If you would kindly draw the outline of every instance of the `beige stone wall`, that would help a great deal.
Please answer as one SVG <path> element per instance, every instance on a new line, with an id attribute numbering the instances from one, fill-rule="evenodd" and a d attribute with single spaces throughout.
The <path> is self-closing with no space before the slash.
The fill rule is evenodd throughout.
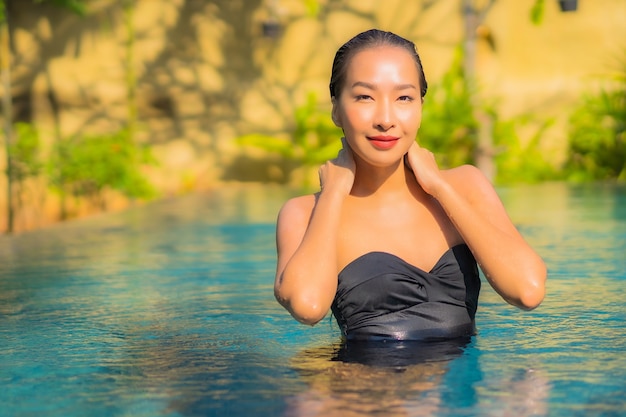
<path id="1" fill-rule="evenodd" d="M 479 70 L 485 94 L 498 100 L 498 109 L 502 118 L 528 115 L 537 120 L 537 124 L 545 120 L 554 119 L 555 123 L 545 134 L 543 144 L 557 162 L 563 157 L 567 136 L 567 120 L 573 107 L 580 104 L 582 96 L 604 85 L 608 75 L 626 69 L 626 1 L 616 0 L 579 0 L 579 10 L 574 13 L 563 13 L 558 10 L 556 1 L 547 0 L 544 20 L 540 26 L 532 25 L 526 17 L 528 13 L 526 2 L 508 1 L 497 4 L 489 15 L 486 24 L 489 28 L 496 44 L 496 50 L 491 50 L 483 43 L 479 57 Z M 529 134 L 537 128 L 531 125 Z"/>
<path id="2" fill-rule="evenodd" d="M 327 88 L 332 58 L 337 47 L 358 31 L 374 27 L 390 30 L 416 41 L 430 82 L 435 83 L 451 62 L 451 52 L 461 39 L 463 31 L 459 0 L 441 0 L 426 8 L 428 2 L 395 0 L 320 0 L 316 15 L 309 13 L 303 0 L 137 0 L 132 16 L 135 39 L 131 64 L 136 77 L 140 129 L 137 140 L 150 144 L 159 163 L 145 171 L 165 196 L 209 188 L 230 180 L 280 179 L 280 174 L 256 151 L 238 148 L 233 140 L 240 135 L 255 132 L 285 136 L 293 122 L 293 109 L 304 102 L 308 93 L 315 92 L 322 108 L 330 108 Z M 596 77 L 607 72 L 626 49 L 626 0 L 580 0 L 578 13 L 559 13 L 556 0 L 546 0 L 545 21 L 538 27 L 528 19 L 532 1 L 498 0 L 485 21 L 478 47 L 477 71 L 483 95 L 496 103 L 503 118 L 531 114 L 539 121 L 554 117 L 558 122 L 546 134 L 547 150 L 559 159 L 565 142 L 567 113 L 583 92 L 597 84 Z M 87 17 L 78 17 L 50 6 L 13 1 L 10 14 L 13 44 L 13 94 L 17 118 L 39 126 L 48 151 L 55 139 L 49 92 L 53 91 L 60 104 L 61 136 L 116 130 L 127 119 L 127 95 L 125 66 L 127 33 L 119 0 L 93 0 Z M 40 190 L 31 192 L 46 210 L 35 217 L 42 225 L 54 220 L 56 201 Z M 282 24 L 283 34 L 276 38 L 262 36 L 262 22 L 275 18 Z M 6 182 L 0 178 L 0 220 L 4 215 Z M 30 220 L 22 219 L 25 228 Z"/>

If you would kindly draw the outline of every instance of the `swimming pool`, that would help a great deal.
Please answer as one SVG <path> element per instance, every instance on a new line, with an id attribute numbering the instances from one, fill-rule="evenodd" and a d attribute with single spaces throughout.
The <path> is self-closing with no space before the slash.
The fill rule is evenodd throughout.
<path id="1" fill-rule="evenodd" d="M 60 225 L 48 229 L 0 239 L 0 416 L 354 416 L 626 416 L 626 187 L 604 184 L 577 186 L 546 184 L 498 189 L 511 216 L 534 247 L 544 256 L 549 268 L 548 295 L 541 308 L 525 313 L 503 303 L 488 285 L 483 285 L 477 318 L 478 335 L 459 348 L 447 350 L 439 359 L 414 364 L 386 366 L 337 360 L 339 331 L 331 317 L 312 328 L 298 324 L 273 300 L 274 222 L 278 206 L 296 191 L 266 186 L 235 186 Z"/>

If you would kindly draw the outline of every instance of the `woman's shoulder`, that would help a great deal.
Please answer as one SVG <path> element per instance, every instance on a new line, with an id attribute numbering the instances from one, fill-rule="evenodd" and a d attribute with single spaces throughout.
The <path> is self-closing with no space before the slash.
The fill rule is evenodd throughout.
<path id="1" fill-rule="evenodd" d="M 311 194 L 291 198 L 284 203 L 279 212 L 279 221 L 284 220 L 291 222 L 297 220 L 302 220 L 306 218 L 307 222 L 311 214 L 314 207 L 317 196 L 316 194 Z"/>
<path id="2" fill-rule="evenodd" d="M 474 181 L 486 179 L 485 175 L 474 165 L 464 164 L 466 165 L 462 165 L 441 171 L 450 179 L 464 179 Z"/>
<path id="3" fill-rule="evenodd" d="M 492 183 L 480 169 L 472 165 L 464 165 L 442 171 L 447 182 L 453 186 L 456 191 L 466 196 L 466 197 L 490 195 L 495 193 Z"/>
<path id="4" fill-rule="evenodd" d="M 471 203 L 476 203 L 487 206 L 500 205 L 500 199 L 492 183 L 486 175 L 478 168 L 472 165 L 464 165 L 443 171 L 446 179 L 458 193 L 462 195 Z"/>

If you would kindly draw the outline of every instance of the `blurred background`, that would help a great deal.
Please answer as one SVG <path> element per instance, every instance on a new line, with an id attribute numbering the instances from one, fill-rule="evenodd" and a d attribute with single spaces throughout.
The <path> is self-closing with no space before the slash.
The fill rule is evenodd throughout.
<path id="1" fill-rule="evenodd" d="M 336 154 L 341 134 L 331 123 L 328 84 L 333 56 L 339 46 L 360 31 L 374 27 L 395 32 L 417 43 L 429 84 L 418 141 L 435 152 L 442 167 L 470 163 L 479 166 L 496 185 L 550 181 L 626 181 L 626 0 L 617 0 L 253 0 L 0 0 L 0 59 L 2 106 L 2 129 L 0 159 L 0 229 L 9 233 L 44 227 L 58 221 L 236 183 L 273 183 L 306 189 L 316 186 L 317 165 Z"/>

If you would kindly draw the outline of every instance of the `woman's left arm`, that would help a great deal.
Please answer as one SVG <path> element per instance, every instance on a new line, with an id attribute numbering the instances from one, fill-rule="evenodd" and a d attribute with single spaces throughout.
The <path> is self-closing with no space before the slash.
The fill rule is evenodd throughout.
<path id="1" fill-rule="evenodd" d="M 431 152 L 414 144 L 407 155 L 408 162 L 418 182 L 426 192 L 436 198 L 474 255 L 482 271 L 491 285 L 507 302 L 520 308 L 529 310 L 537 307 L 542 301 L 545 295 L 546 267 L 542 259 L 527 243 L 513 224 L 493 187 L 489 181 L 477 168 L 468 165 L 445 171 L 440 171 Z"/>

